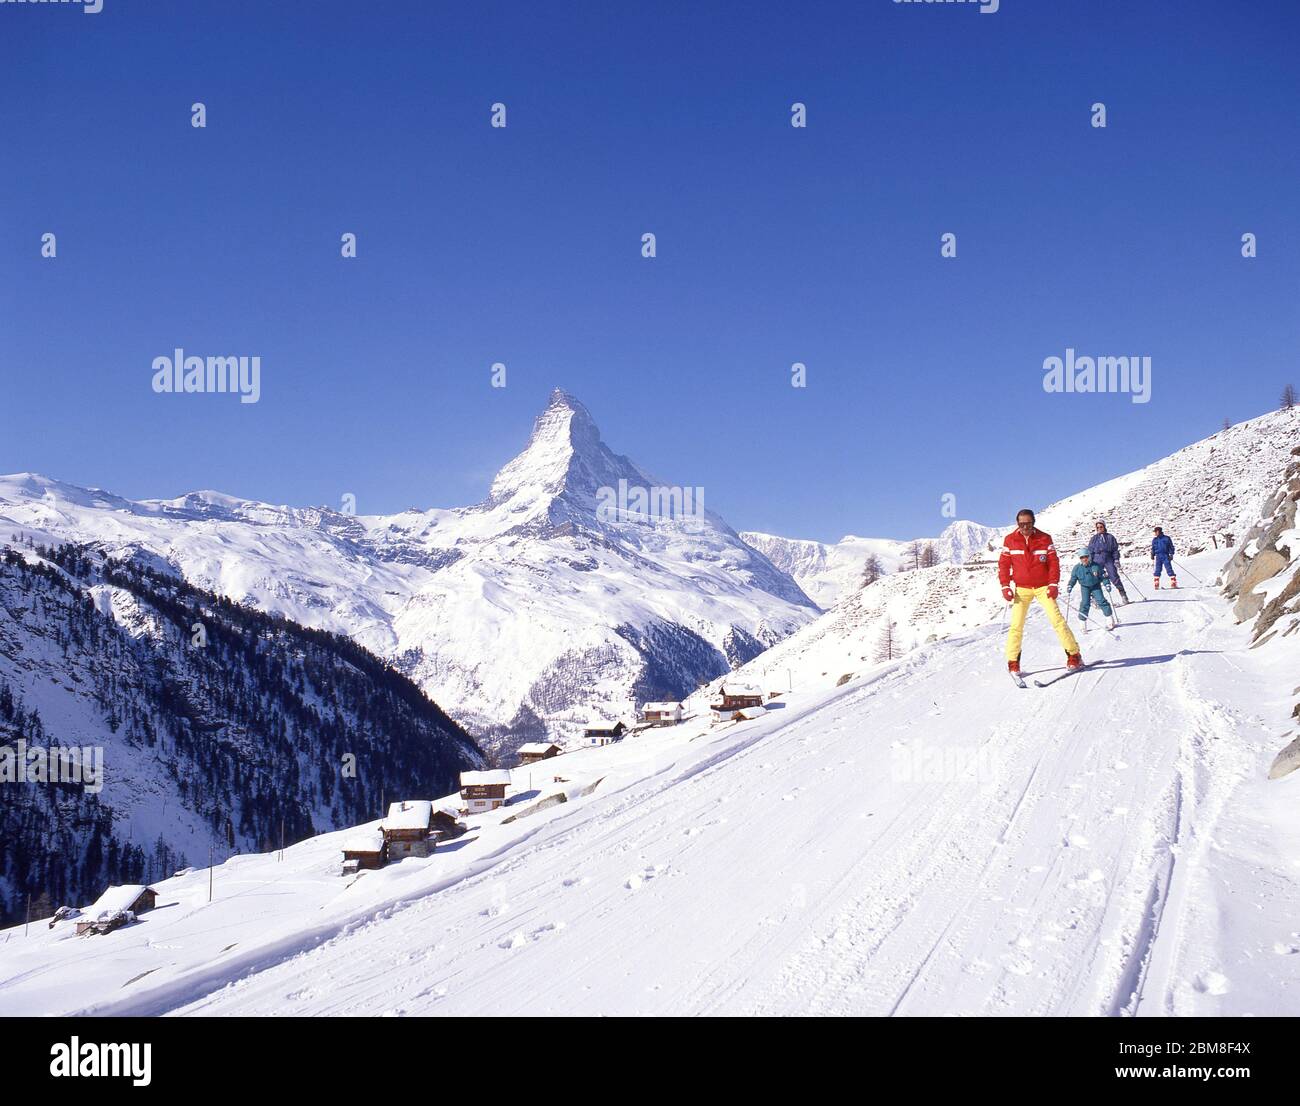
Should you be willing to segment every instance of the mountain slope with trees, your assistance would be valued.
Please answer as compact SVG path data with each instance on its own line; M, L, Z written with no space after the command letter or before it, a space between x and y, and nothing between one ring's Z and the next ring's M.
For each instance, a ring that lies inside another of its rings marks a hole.
M103 790L72 783L7 782L0 810L0 918L11 921L25 914L28 894L35 905L93 899L104 883L162 879L177 867L240 851L267 849L378 815L385 798L453 791L459 771L485 763L475 742L401 673L350 640L239 605L146 566L103 557L89 549L66 547L9 547L0 554L0 744L12 751L71 746L103 750Z

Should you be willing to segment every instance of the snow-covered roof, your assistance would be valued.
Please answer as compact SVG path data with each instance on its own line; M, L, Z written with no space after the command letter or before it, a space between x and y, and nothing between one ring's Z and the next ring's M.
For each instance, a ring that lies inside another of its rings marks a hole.
M724 683L720 689L720 694L734 696L761 696L761 691L757 688L751 685L736 683Z
M105 913L111 914L124 910L129 910L144 891L148 889L143 885L125 885L106 889L91 907L85 912L93 918Z
M644 704L642 711L660 713L665 712L670 713L680 710L681 704L677 702L652 702Z
M460 779L462 787L492 785L498 785L502 784L509 785L511 779L510 770L498 769L496 770L474 771L461 772Z
M554 743L534 742L529 742L518 747L517 752L522 755L533 754L543 754L548 752L553 749L559 749L558 745Z
M734 712L734 716L749 720L763 717L766 713L765 709L761 707L750 707L748 708L743 708Z
M423 800L395 802L391 804L383 823L384 828L391 830L402 829L421 829L429 826L432 815L432 802Z
M378 827L358 830L343 841L341 848L342 852L359 852L376 853L382 851L383 845L383 833Z

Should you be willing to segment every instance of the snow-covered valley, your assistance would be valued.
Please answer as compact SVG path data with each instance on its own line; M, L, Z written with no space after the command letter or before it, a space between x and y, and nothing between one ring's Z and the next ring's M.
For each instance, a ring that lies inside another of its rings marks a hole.
M158 908L108 936L76 938L66 923L0 932L0 1014L375 1014L794 1013L939 1014L1276 1014L1300 1011L1300 932L1293 912L1300 872L1299 776L1269 784L1264 775L1291 704L1280 674L1297 670L1295 643L1254 651L1217 591L1196 587L1122 608L1119 632L1086 634L1092 668L1046 689L1018 690L1005 678L996 624L923 647L899 661L872 666L838 689L794 689L753 722L717 726L697 713L685 723L514 771L510 805L469 819L469 833L434 854L348 879L338 875L340 833L314 838L276 854L236 857L209 873L202 870L158 883ZM1057 646L1044 621L1031 618L1025 667L1057 663ZM1187 563L1208 580L1222 559L1209 552ZM558 789L569 801L529 809Z

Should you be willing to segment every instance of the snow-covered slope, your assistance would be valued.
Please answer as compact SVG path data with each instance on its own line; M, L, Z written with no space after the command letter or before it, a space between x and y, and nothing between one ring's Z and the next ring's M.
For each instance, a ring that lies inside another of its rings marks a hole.
M1091 537L1095 520L1104 517L1123 550L1143 562L1155 525L1162 525L1185 553L1205 548L1227 548L1249 529L1284 465L1289 450L1300 442L1300 408L1270 413L1228 428L1131 473L1125 474L1056 502L1038 512L1038 525L1053 535L1060 549L1071 550ZM887 573L897 573L910 542L848 536L834 545L744 531L741 536L794 579L825 610L859 590L864 560L875 553ZM936 538L916 540L934 543L941 562L956 565L986 557L1012 525L995 528L961 520L951 524ZM1023 504L1008 504L1008 519Z
M349 880L338 875L340 833L310 840L275 856L242 856L217 867L211 904L206 870L160 883L158 909L109 936L76 938L67 923L0 932L0 1014L533 1014L831 1013L925 1015L1280 1015L1300 1011L1300 928L1296 925L1299 775L1270 784L1264 777L1288 703L1273 692L1275 676L1215 591L1164 594L1093 653L1098 666L1049 689L1019 691L1004 678L997 626L934 644L827 691L796 691L755 721L714 727L701 718L514 772L512 801L504 810L470 819L470 832L449 848ZM1030 622L1026 653L1046 658L1055 646L1038 618ZM1189 562L1198 575L1212 571L1213 553Z
M1267 496L1272 493L1286 465L1291 449L1300 443L1300 407L1272 412L1230 427L1142 468L1061 500L1039 512L1039 525L1054 536L1059 548L1072 548L1092 535L1094 520L1104 517L1123 548L1142 562L1148 559L1153 526L1161 525L1184 554L1208 547L1225 549L1227 537L1236 542L1255 521Z
M921 538L914 541L847 536L832 544L803 539L792 539L751 531L742 532L740 536L796 581L805 593L824 609L829 609L846 594L860 586L866 561L872 554L877 558L884 573L894 573L907 566L907 551L913 544L932 545L940 563L962 564L973 555L986 551L990 540L1001 535L995 528L963 520L953 522L936 538Z
M1038 525L1052 535L1068 566L1071 551L1090 537L1095 519L1102 516L1130 556L1124 563L1132 596L1151 591L1148 558L1151 525L1161 524L1183 554L1218 546L1216 567L1231 554L1227 542L1240 540L1276 489L1300 436L1300 408L1270 413L1237 425L1145 467L1059 501L1038 512ZM995 574L996 554L987 550L961 566L947 565L889 576L865 588L850 589L832 611L745 666L741 676L766 686L824 688L876 661L888 623L894 623L894 651L911 649L935 638L965 632L998 619L1004 612ZM1091 641L1082 641L1086 658Z
M500 471L484 503L471 508L406 512L392 516L351 516L326 509L278 507L210 492L141 503L27 474L0 478L0 539L19 532L90 544L176 571L198 585L309 626L346 634L395 664L486 745L510 748L543 732L568 736L594 715L624 715L637 700L675 698L750 658L814 618L817 610L789 576L749 546L712 511L646 518L602 512L604 489L655 489L665 485L607 448L584 406L558 389L539 418L526 449Z

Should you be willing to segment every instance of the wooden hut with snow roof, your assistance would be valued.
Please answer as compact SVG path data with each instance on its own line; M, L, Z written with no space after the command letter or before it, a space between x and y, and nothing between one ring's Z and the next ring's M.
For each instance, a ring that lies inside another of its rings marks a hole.
M134 921L138 914L152 910L156 903L157 894L155 890L143 885L125 885L109 888L77 919L75 931L78 936L92 933L103 934Z
M483 813L497 809L505 804L505 792L511 781L510 770L497 769L482 771L468 771L460 773L461 795L466 804L467 811L471 814Z
M735 683L724 683L720 688L718 701L710 706L712 710L729 712L763 705L764 698L762 691L756 687Z
M383 835L389 861L396 861L411 857L428 857L434 850L433 803L426 800L408 800L391 803L382 824Z
M546 759L550 759L560 755L563 751L559 744L540 742L529 742L520 746L517 751L522 766L530 765Z
M387 858L385 835L380 826L356 830L344 840L342 846L343 861L342 866L342 875L356 874L359 870L370 870L382 868Z
M641 720L648 725L655 727L670 726L681 722L683 718L683 704L679 702L647 702L641 709Z

